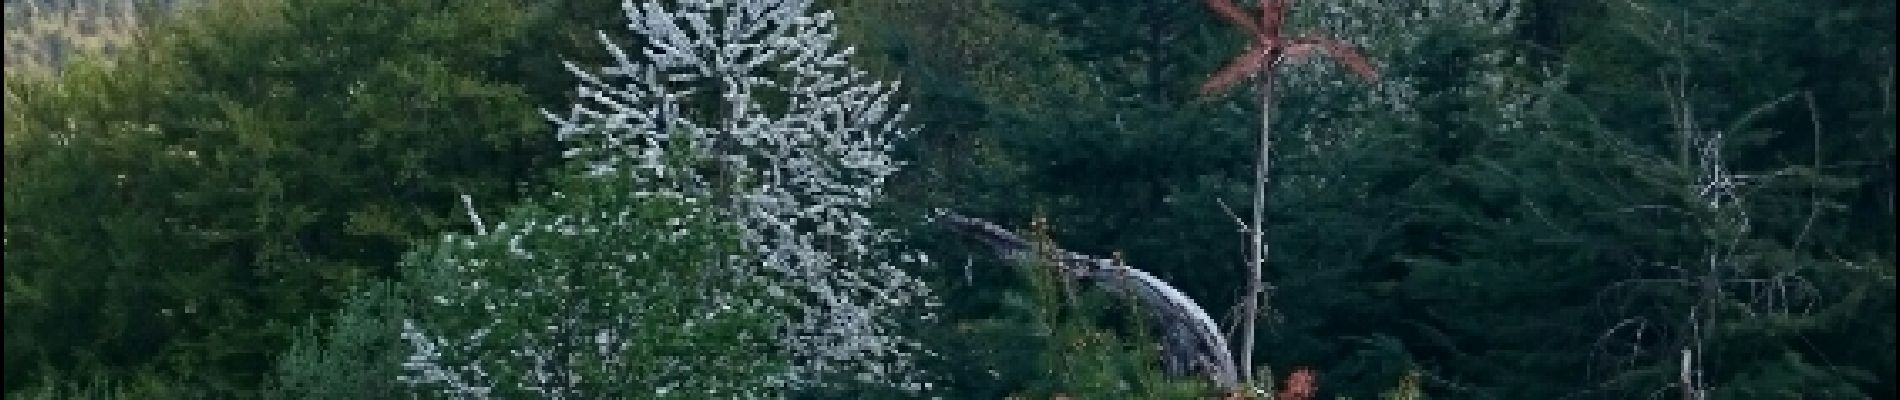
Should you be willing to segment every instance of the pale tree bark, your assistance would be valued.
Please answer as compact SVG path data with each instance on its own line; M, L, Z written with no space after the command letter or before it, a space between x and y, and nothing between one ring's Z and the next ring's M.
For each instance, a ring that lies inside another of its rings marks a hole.
M986 245L1000 258L1021 264L1032 263L1045 254L1067 280L1091 282L1108 293L1131 300L1157 321L1162 334L1163 360L1169 375L1176 377L1199 375L1223 391L1232 392L1241 387L1241 376L1237 371L1226 339L1215 322L1198 303L1164 281L1144 271L1127 266L1114 259L1098 258L1056 248L1038 249L1027 239L989 222L956 214L945 210L939 210L936 217L951 229Z
M1252 224L1247 228L1250 239L1247 290L1244 300L1240 331L1241 341L1238 351L1239 372L1244 379L1252 379L1252 357L1256 331L1255 325L1258 320L1264 293L1262 270L1269 251L1264 236L1266 194L1271 164L1272 78L1264 73L1260 81L1261 111L1262 119L1258 160L1254 182L1255 190L1252 207Z

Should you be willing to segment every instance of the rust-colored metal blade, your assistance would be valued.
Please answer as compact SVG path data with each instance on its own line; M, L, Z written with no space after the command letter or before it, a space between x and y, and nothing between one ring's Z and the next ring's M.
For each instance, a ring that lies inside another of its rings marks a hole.
M1315 50L1323 49L1325 53L1337 62L1348 68L1353 73L1370 82L1378 80L1378 73L1367 58L1362 55L1352 46L1336 39L1313 37L1302 37L1289 42L1286 52L1290 58L1299 59L1311 54Z
M1206 0L1205 3L1226 21L1241 28L1251 38L1260 36L1262 31L1259 25L1250 17L1246 11L1231 0Z
M1285 0L1262 0L1262 9L1260 15L1259 29L1262 36L1272 38L1279 38L1289 7Z
M1269 63L1269 51L1259 46L1249 47L1246 53L1239 56L1213 75L1200 89L1203 96L1213 96L1225 92L1235 85L1249 77L1266 69Z

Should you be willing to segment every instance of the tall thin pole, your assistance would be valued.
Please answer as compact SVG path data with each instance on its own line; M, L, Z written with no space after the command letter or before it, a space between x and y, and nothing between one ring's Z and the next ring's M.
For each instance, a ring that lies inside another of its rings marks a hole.
M1377 71L1367 60L1349 45L1339 40L1321 37L1283 37L1281 31L1288 5L1286 0L1260 0L1260 14L1257 19L1231 0L1206 0L1207 5L1228 22L1252 35L1253 40L1248 49L1212 76L1202 87L1203 95L1213 96L1250 77L1258 76L1262 118L1258 165L1256 169L1252 227L1248 227L1248 280L1243 300L1240 329L1238 367L1244 381L1253 384L1252 357L1257 324L1266 293L1262 276L1262 268L1270 252L1263 233L1266 223L1265 208L1271 159L1271 116L1273 95L1272 74L1283 54L1305 55L1323 52L1368 81L1377 81Z
M1268 60L1260 79L1261 112L1262 116L1259 155L1254 182L1256 186L1252 206L1252 223L1250 229L1249 269L1242 323L1239 353L1239 368L1243 381L1250 382L1254 379L1252 358L1255 339L1256 326L1264 293L1262 277L1262 268L1268 253L1267 244L1264 239L1266 193L1270 166L1271 138L1272 87L1271 70L1275 60Z

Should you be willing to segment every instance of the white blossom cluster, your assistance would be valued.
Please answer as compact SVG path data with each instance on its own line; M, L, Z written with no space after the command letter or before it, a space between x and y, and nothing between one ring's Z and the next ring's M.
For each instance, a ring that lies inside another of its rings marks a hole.
M853 50L836 46L832 13L812 11L811 0L691 0L625 2L635 47L621 47L603 33L612 64L593 72L569 63L568 68L580 78L579 101L563 116L547 115L559 125L559 138L571 144L564 156L582 163L590 173L601 174L638 170L648 194L710 199L721 218L738 222L740 243L749 254L729 267L761 275L776 298L794 305L784 345L792 352L795 384L810 384L823 375L852 376L864 381L911 386L913 343L892 331L898 313L927 303L928 288L898 265L912 257L889 257L894 232L875 226L865 211L880 197L880 187L900 166L891 156L895 142L913 131L900 123L907 107L893 103L894 85L872 80L848 63Z

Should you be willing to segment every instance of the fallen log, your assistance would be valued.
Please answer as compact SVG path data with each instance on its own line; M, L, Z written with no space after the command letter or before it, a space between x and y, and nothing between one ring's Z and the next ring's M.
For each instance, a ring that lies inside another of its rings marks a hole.
M1116 260L1093 257L1056 248L1037 249L1033 243L1017 234L994 224L945 210L937 210L937 219L953 230L985 244L1001 259L1025 265L1038 261L1039 252L1056 266L1067 279L1090 282L1108 292L1131 300L1158 322L1157 326L1161 331L1164 367L1169 376L1180 377L1200 375L1221 390L1232 392L1240 388L1240 384L1230 348L1214 321L1205 310L1190 298L1164 281L1144 271L1127 266Z

